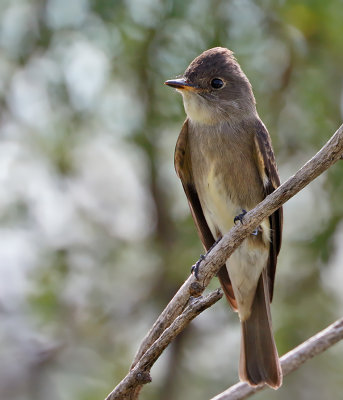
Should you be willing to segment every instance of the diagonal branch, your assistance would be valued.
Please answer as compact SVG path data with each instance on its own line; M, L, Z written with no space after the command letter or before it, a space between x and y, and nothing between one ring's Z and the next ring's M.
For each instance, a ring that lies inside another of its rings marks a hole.
M343 339L343 317L329 326L286 354L280 359L283 373L284 376L299 368L303 363L315 356L323 352L338 342ZM245 399L251 395L266 388L266 385L261 385L256 387L252 387L243 382L239 382L225 391L212 398L211 400L240 400Z
M132 363L131 370L137 366L143 356L153 344L183 311L189 300L190 296L200 296L211 280L234 251L242 242L247 235L255 230L262 221L276 210L337 161L343 153L343 126L342 124L331 138L316 155L291 177L253 209L244 215L244 223L233 227L207 255L205 259L201 261L197 280L192 274L184 283L156 321L144 339ZM138 396L117 396L119 388L121 392L125 389L125 393L129 392L126 376L112 392L106 400L119 399L136 399ZM130 390L133 392L141 385L148 382L140 382L137 380L134 384L131 382ZM140 372L144 375L144 370Z
M179 317L176 318L173 322L162 334L144 354L136 365L114 390L114 391L109 394L106 400L111 400L129 398L129 390L135 389L138 381L140 385L151 381L150 375L149 373L152 366L164 350L169 344L188 324L192 320L203 311L219 300L220 300L223 295L222 290L218 289L217 290L204 297L192 298L189 304Z

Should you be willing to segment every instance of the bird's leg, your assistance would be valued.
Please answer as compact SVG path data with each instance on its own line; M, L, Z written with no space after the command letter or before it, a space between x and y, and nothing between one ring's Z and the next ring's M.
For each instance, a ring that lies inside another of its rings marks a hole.
M244 215L248 212L244 209L242 209L242 213L234 217L234 223L236 226L236 222L239 221L240 221L242 225L243 223L243 221Z
M199 259L191 268L191 274L192 272L197 280L198 278L198 274L199 268L201 261L205 260L205 259L209 253L220 241L222 237L219 237L207 251L205 255L201 254Z
M201 254L200 257L197 262L193 265L192 264L191 270L191 274L193 273L196 279L198 279L198 272L201 261L205 260L206 255Z
M248 212L244 209L242 209L242 213L234 217L234 223L236 226L236 222L239 221L243 224L243 219L245 215ZM253 237L254 236L257 236L259 232L262 232L262 229L260 225L252 232Z

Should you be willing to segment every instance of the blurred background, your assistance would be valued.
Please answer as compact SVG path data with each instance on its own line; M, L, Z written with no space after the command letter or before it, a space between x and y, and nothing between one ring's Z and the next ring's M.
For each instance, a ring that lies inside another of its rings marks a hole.
M0 353L0 398L14 400L75 400L102 399L125 375L141 340L155 319L190 272L190 267L203 251L196 233L180 183L174 172L173 157L175 142L185 116L180 96L162 83L182 73L193 58L208 48L220 45L232 49L253 86L259 113L271 133L282 182L291 175L319 150L341 123L343 111L343 6L340 0L321 1L223 0L1 0L0 5ZM285 205L284 241L279 260L272 314L277 345L281 355L343 315L343 161L338 163ZM240 329L237 317L222 300L195 320L165 353L152 369L153 382L143 389L141 398L152 400L209 399L237 381ZM340 343L284 379L284 386L278 391L266 390L255 399L339 399L343 390L343 343ZM215 278L210 287L219 287Z

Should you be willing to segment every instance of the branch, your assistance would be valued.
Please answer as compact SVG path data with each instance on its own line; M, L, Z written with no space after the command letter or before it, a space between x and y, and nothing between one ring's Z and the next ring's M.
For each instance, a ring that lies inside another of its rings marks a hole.
M303 363L315 356L323 352L338 342L343 339L343 317L334 323L312 337L286 354L280 359L283 373L284 376L299 368ZM255 393L264 389L268 386L262 385L255 387L250 387L247 383L239 382L225 391L210 400L239 400L244 399Z
M150 382L151 380L149 372L152 366L164 350L169 344L188 324L192 320L203 311L219 300L220 300L223 295L222 290L218 289L205 297L192 298L189 304L180 316L176 318L173 322L162 334L144 354L136 365L114 390L110 393L106 399L107 400L123 399L130 398L130 391L136 391L135 387Z
M207 255L205 259L201 261L197 280L192 274L184 283L156 321L144 339L132 363L131 370L138 371L138 364L143 366L141 359L153 344L183 311L189 300L190 296L200 296L211 280L237 247L241 244L245 237L256 229L264 219L270 215L332 165L339 159L343 152L343 124L314 157L310 160L297 172L260 203L252 210L245 214L243 223L233 227ZM121 397L117 393L127 393L135 391L135 387L143 383L136 382L134 387L132 381L127 380L130 372L109 395L106 400L136 398L131 396ZM144 369L140 372L144 374Z

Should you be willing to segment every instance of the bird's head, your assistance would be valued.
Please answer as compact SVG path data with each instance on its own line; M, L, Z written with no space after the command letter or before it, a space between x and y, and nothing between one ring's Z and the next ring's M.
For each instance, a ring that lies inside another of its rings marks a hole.
M238 118L246 117L249 113L256 114L255 102L250 83L237 62L231 51L225 48L217 47L206 51L192 61L181 78L166 81L165 84L174 88L182 94L186 113L193 122L208 124L213 124L227 120L232 121Z

